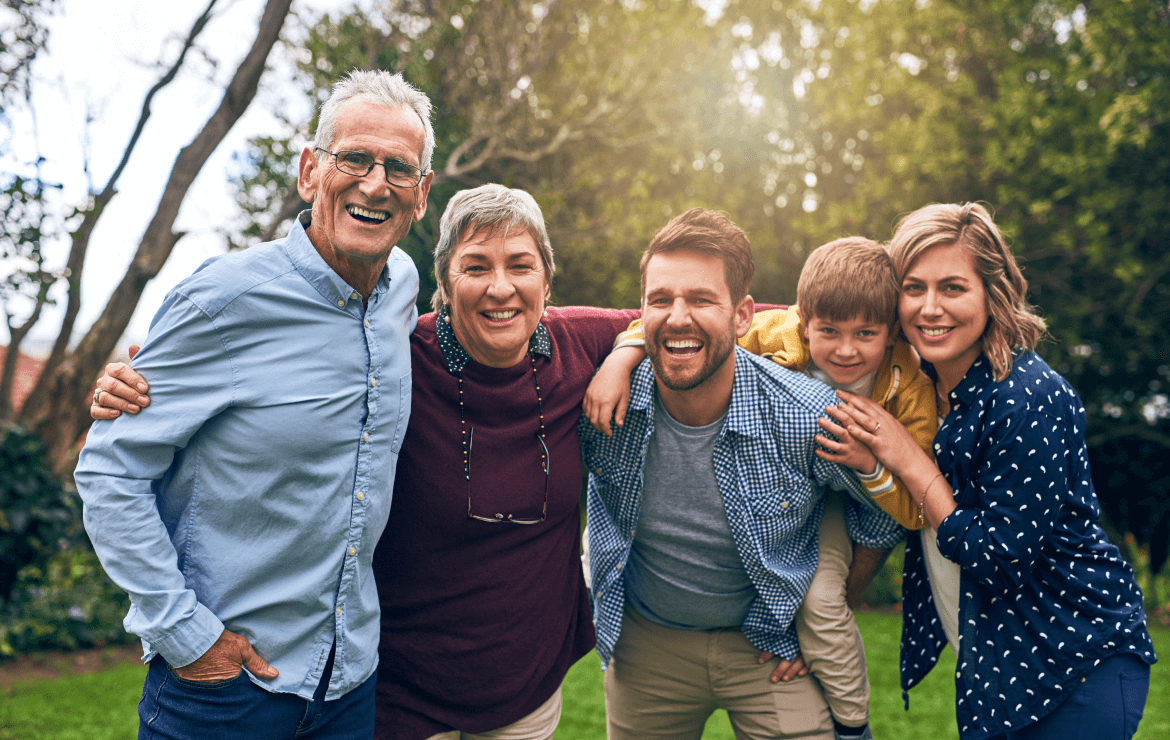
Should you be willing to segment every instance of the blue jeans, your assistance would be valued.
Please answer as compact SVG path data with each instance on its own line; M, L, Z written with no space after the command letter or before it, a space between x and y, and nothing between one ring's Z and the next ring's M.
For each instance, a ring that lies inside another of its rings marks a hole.
M1135 655L1126 653L1110 657L1099 663L1054 711L1037 722L1015 731L993 737L988 740L1130 740L1135 732L1142 717L1150 683L1150 667Z
M323 698L330 680L333 658L331 654L321 681L311 701L291 694L272 693L254 684L243 670L236 678L210 683L194 682L179 678L161 656L156 656L150 665L139 705L139 740L290 740L304 738L316 740L369 740L373 735L376 674L340 699L326 702Z

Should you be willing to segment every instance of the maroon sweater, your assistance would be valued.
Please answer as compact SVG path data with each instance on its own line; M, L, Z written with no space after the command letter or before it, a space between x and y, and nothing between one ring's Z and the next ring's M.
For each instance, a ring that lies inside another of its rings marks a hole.
M558 689L568 668L595 645L591 614L580 562L580 497L582 474L576 428L586 387L618 335L639 313L585 308L549 308L543 321L551 340L551 358L534 352L549 455L547 520L533 525L482 522L468 517L469 492L475 514L499 511L539 517L547 480L541 464L536 388L529 356L511 368L491 368L470 360L463 370L465 422L472 436L470 484L464 476L458 385L437 342L434 314L423 315L411 339L413 388L410 422L401 448L389 521L376 550L373 564L382 611L376 738L420 740L451 729L480 734L512 723L534 711Z

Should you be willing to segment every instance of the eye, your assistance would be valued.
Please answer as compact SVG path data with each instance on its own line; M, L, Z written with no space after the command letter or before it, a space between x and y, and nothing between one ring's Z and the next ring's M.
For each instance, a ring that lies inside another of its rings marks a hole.
M908 282L903 284L902 288L902 292L906 294L917 294L923 291L923 284L916 282Z
M827 327L822 327L818 330L821 334L829 336L834 335L837 333L835 328L826 326Z
M344 150L337 153L336 157L339 164L345 166L347 165L356 169L368 169L374 160L370 155L361 152Z
M878 333L873 330L868 329L858 330L858 336L862 338L870 338L874 337Z
M966 292L966 287L962 285L955 283L950 283L945 286L944 289L947 292L955 294Z
M398 160L389 160L384 163L387 170L390 175L397 175L410 177L415 176L418 171L415 167L405 162Z

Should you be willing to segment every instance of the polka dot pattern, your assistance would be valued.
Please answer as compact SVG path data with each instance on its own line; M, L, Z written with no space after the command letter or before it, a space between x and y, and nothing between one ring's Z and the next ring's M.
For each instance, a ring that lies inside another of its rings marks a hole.
M1152 664L1156 658L1146 625L1141 592L1128 565L1097 523L1100 507L1092 484L1084 439L1085 419L1082 403L1068 383L1032 352L1021 352L1008 379L997 383L985 358L978 360L950 396L951 411L940 427L934 445L938 465L953 488L958 508L938 528L938 546L943 555L961 566L960 607L960 652L956 674L956 712L961 737L975 739L1019 729L1049 714L1096 664L1113 654L1129 652ZM918 536L908 542L903 590L902 679L904 691L920 682L933 666L946 640L930 592Z

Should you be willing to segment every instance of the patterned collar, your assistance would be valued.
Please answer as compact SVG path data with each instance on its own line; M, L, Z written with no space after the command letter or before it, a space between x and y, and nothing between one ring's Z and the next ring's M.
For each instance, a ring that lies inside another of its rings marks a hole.
M436 332L440 347L447 365L448 372L457 377L472 358L457 340L450 323L449 307L445 304L440 310L436 318ZM528 349L551 359L551 337L544 323L538 322L537 327L529 340Z

